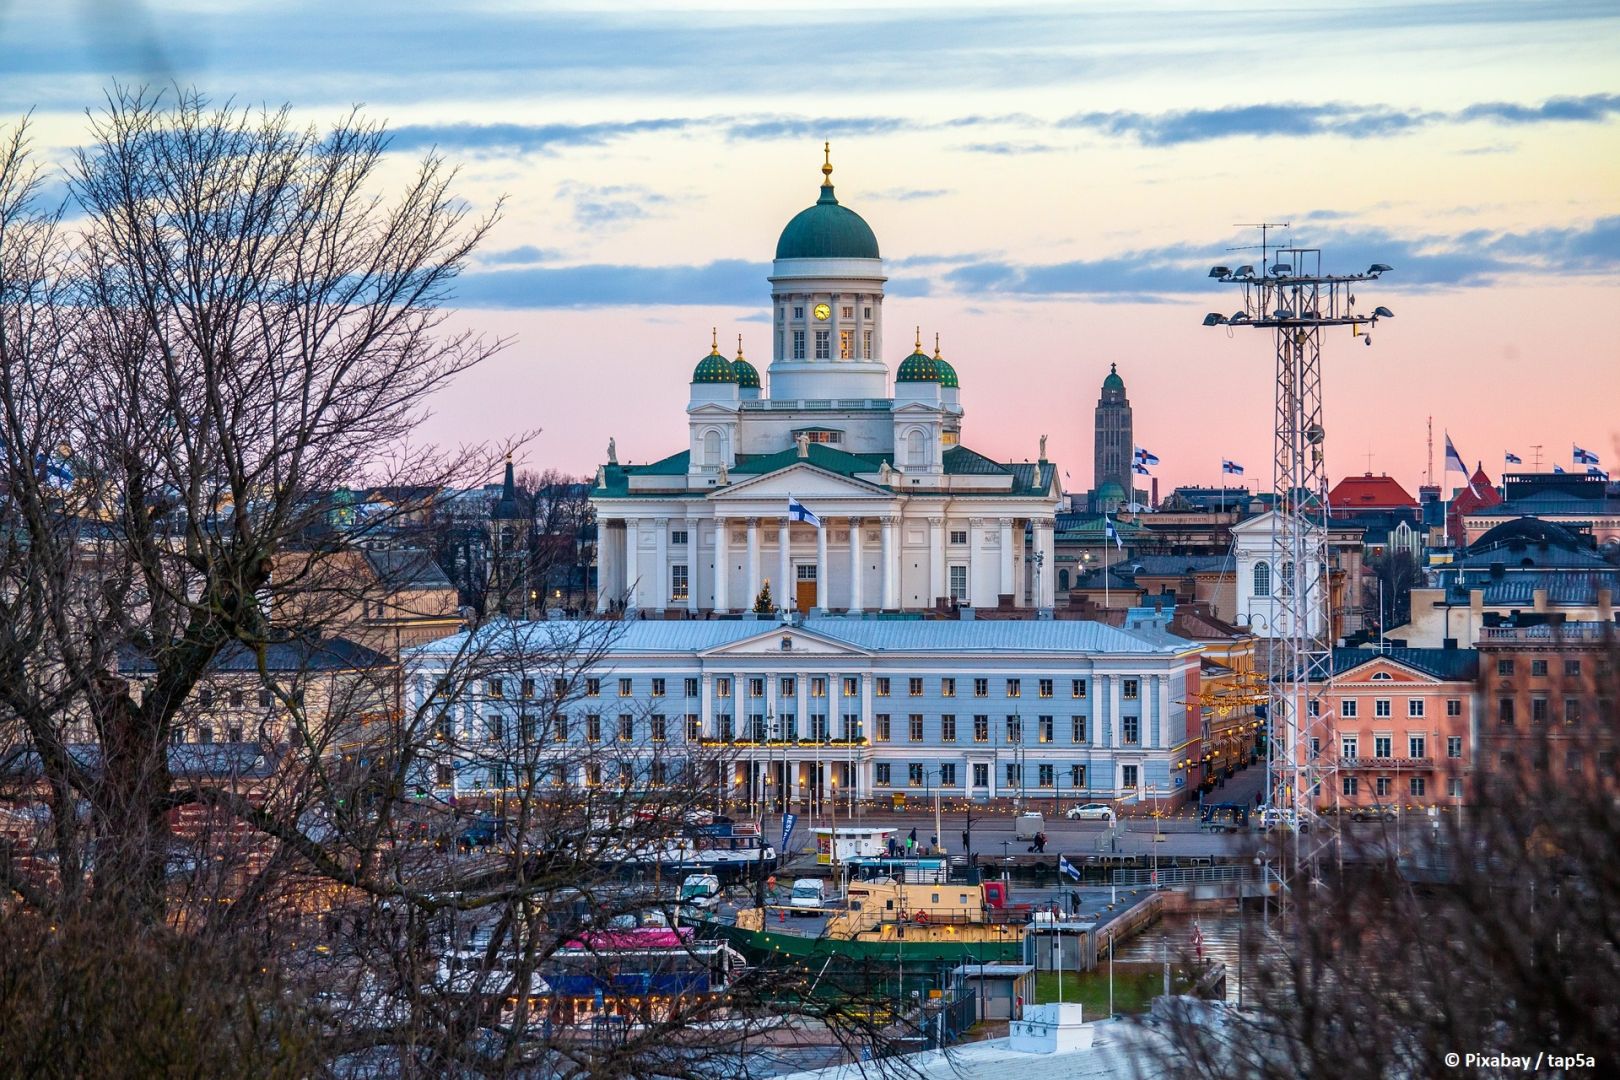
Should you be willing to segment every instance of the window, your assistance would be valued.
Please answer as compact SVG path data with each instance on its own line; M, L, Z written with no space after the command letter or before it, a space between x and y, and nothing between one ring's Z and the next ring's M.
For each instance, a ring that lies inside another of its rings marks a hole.
M1016 715L1010 715L1005 718L1006 726L1006 743L1011 744L1021 744L1022 728L1021 717Z
M1372 681L1390 681L1393 677L1387 672L1380 671L1374 673L1371 677Z
M1569 750L1566 755L1566 771L1573 773L1580 771L1583 763L1583 758L1580 750Z
M1376 758L1386 759L1392 757L1392 737L1387 735L1374 735L1374 754Z
M1321 716L1321 700L1318 698L1310 698L1307 703L1307 712L1310 717L1316 718Z
M454 769L452 765L445 763L441 763L436 766L436 782L438 786L449 786L453 784L454 778Z
M665 742L667 738L667 728L665 715L655 714L650 717L650 737L653 742ZM621 720L628 720L628 717L622 717Z
M839 353L840 359L848 360L853 358L854 340L854 331L842 328L839 332Z
M1531 704L1532 708L1531 719L1533 723L1545 723L1549 716L1549 706L1548 699L1544 696L1537 696L1532 698Z
M843 737L846 741L862 737L862 728L860 715L856 713L844 713L842 717L843 731Z
M1378 797L1385 798L1391 794L1391 778L1382 776L1376 778L1375 785L1375 792Z
M1073 679L1071 682L1071 696L1076 699L1085 699L1087 696L1087 680L1083 679Z
M957 737L956 718L953 714L945 714L940 717L941 725L941 742L955 742Z
M671 599L676 600L688 600L689 590L688 567L684 564L673 564L671 568Z
M869 306L863 306L863 319L869 320L873 317L872 313L873 309Z
M671 531L671 545L685 545L689 542L687 530L681 529L676 529Z
M1531 677L1545 677L1548 672L1548 665L1546 659L1537 659L1531 661Z
M1005 783L1008 789L1018 788L1021 784L1021 776L1019 767L1017 763L1008 763L1005 767Z
M1018 679L1006 679L1006 685L1005 696L1009 698L1016 698L1021 696L1021 681Z
M720 737L724 742L732 742L735 737L734 717L729 714L721 714L716 721Z
M620 678L618 681L618 694L621 698L633 696L633 682L631 678Z
M1267 597L1271 595L1271 568L1269 562L1261 561L1255 565L1253 576L1253 594L1258 597Z
M1461 777L1453 777L1448 779L1448 796L1455 799L1460 799L1463 793Z
M989 786L989 767L988 763L973 763L973 786L980 788L985 788Z
M1086 778L1086 766L1081 764L1070 765L1070 783L1071 787L1078 789L1087 787Z
M874 681L875 685L874 696L881 697L886 697L890 696L891 688L891 680L887 677L877 677Z
M797 320L802 320L804 317L804 308L801 306L794 306L793 311L793 318Z
M623 742L628 742L633 740L634 736L634 720L632 715L628 714L621 714L619 717L619 740Z
M958 603L969 603L967 567L963 565L950 565L949 569L949 592L950 598Z
M491 679L487 681L486 687L487 697L494 699L500 699L504 697L504 683L502 679Z
M1390 699L1381 699L1375 699L1375 717L1382 718L1386 718L1392 716L1392 703Z
M1043 743L1050 743L1054 741L1054 718L1050 716L1039 716L1038 721L1038 742Z
M1447 739L1447 757L1451 759L1460 759L1463 755L1463 738L1460 736L1449 736Z
M596 697L600 696L600 678L586 678L586 697Z
M1511 726L1515 723L1514 710L1514 699L1510 697L1501 697L1498 703L1498 709L1499 723L1506 726Z
M956 763L943 763L940 765L939 778L940 787L954 787L957 783Z
M831 332L827 330L816 330L814 339L815 345L815 359L820 360L831 359Z
M1581 675L1581 661L1578 659L1566 659L1564 662L1564 674L1568 677L1577 677Z
M1358 737L1354 735L1343 735L1341 738L1341 757L1347 759L1355 759L1358 755Z
M874 764L874 785L881 787L889 787L891 784L891 764L887 762L878 762Z
M1039 680L1038 685L1038 695L1042 698L1049 698L1053 697L1054 689L1054 681L1049 678L1044 678Z
M974 696L977 698L983 698L988 696L988 678L974 678Z
M757 698L763 698L766 693L766 681L764 677L750 677L748 680L748 692L750 697Z
M812 677L810 680L810 696L813 698L825 698L827 695L827 681L826 677Z
M685 697L690 698L697 698L699 695L699 679L693 677L684 679L684 685Z
M873 358L873 331L866 329L863 333L863 339L862 358L869 359Z
M748 740L757 743L767 742L771 734L767 731L766 718L764 713L751 713L748 718Z
M558 712L555 716L555 737L558 742L566 742L569 737L569 726L568 717L564 714Z
M587 728L586 737L588 742L599 742L601 739L601 723L599 714L591 713L586 716Z
M919 787L924 785L924 766L920 763L910 763L908 766L908 786L915 787Z
M1124 745L1132 746L1140 744L1140 718L1136 716L1123 716L1121 720L1122 741Z
M1347 797L1353 797L1357 795L1358 787L1358 778L1354 776L1346 776L1342 777L1342 794Z
M1422 718L1425 714L1425 703L1424 699L1408 699L1408 717L1415 718Z
M792 332L792 359L797 360L805 360L805 331L797 329ZM802 318L802 309L796 308L796 317Z
M441 712L438 716L435 723L435 731L438 739L448 741L453 737L453 728L450 716L446 713Z
M502 715L497 713L487 716L487 739L491 742L498 742L503 738L504 726Z
M1409 757L1413 759L1423 759L1427 757L1426 737L1422 735L1409 735Z
M1138 700L1139 696L1139 680L1133 679L1126 679L1122 681L1122 696L1123 700L1131 701Z
M686 714L685 719L685 729L687 742L697 742L701 740L702 736L701 716L697 714Z
M1565 697L1564 702L1564 722L1571 724L1578 723L1581 718L1581 700L1576 697Z
M957 546L966 545L968 542L968 534L966 530L949 530L949 544Z
M1071 742L1081 744L1087 742L1087 718L1083 716L1072 716L1071 721Z
M1046 762L1038 765L1038 787L1050 789L1055 785L1055 766Z
M1295 564L1291 561L1286 561L1281 565L1280 572L1279 592L1283 597L1292 596L1294 592Z
M268 689L260 689L258 693L257 701L260 708L270 708L273 703L273 692Z
M1514 675L1514 661L1510 658L1505 658L1497 660L1497 675L1500 677L1508 677Z
M586 765L585 782L587 786L592 787L599 786L602 782L602 767L600 763L593 762Z
M239 743L243 741L243 728L239 725L231 725L227 727L227 738L229 742Z
M1426 792L1426 779L1422 777L1411 777L1409 783L1409 790L1412 797L1423 797Z
M653 678L651 681L651 695L654 697L664 697L666 693L667 681L663 678Z
M718 678L714 680L715 693L718 698L731 698L732 682L730 678Z
M822 713L811 717L810 737L816 741L825 741L828 736L828 717Z
M923 687L923 679L919 677L913 677L908 680L908 688L909 696L914 697L922 696L924 692Z
M941 678L941 696L946 697L954 697L956 692L956 679L951 677Z
M536 684L534 678L530 677L528 678L523 678L520 683L520 692L522 697L527 699L535 697Z
M1447 700L1447 717L1456 717L1462 715L1462 703L1461 699L1453 698Z
M924 735L923 714L908 714L908 732L909 740L913 742L922 742Z
M663 787L667 780L666 762L661 759L654 759L649 766L649 782L654 786Z
M1316 760L1320 754L1320 739L1317 737L1311 737L1310 742L1309 755L1311 760Z
M853 319L854 315L853 316L854 309L852 305L850 306L841 306L840 311L840 318L846 320Z
M229 701L230 707L238 709L244 707L244 692L241 690L232 690L229 694Z
M874 719L875 728L874 737L875 741L886 742L890 740L891 732L891 719L889 714L875 714Z
M846 698L856 698L860 696L860 683L861 681L859 677L845 677L843 680L843 696Z
M1340 713L1342 718L1354 718L1358 716L1358 699L1349 698L1341 700Z
M1139 767L1135 765L1121 765L1121 783L1122 787L1129 790L1134 789L1138 786Z

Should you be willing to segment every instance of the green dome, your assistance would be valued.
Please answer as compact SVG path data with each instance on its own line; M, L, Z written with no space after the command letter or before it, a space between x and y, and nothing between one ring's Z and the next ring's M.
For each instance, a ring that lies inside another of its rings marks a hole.
M920 348L903 360L896 375L896 382L942 382L936 360L925 353Z
M776 259L813 258L850 258L879 259L879 249L875 235L869 225L856 213L838 204L833 187L829 182L823 184L817 203L800 212L791 219L781 233L775 253Z
M712 348L711 353L704 357L695 368L691 381L693 384L704 383L718 384L725 383L737 383L739 379L731 361L720 355L716 346ZM755 377L757 386L757 371Z
M1124 488L1118 483L1114 481L1107 481L1097 490L1097 499L1101 501L1125 499L1126 495Z
M743 389L757 389L761 388L760 376L756 368L740 355L732 362L732 366L738 386Z
M958 376L953 366L937 355L934 359L939 381L943 387L952 388L959 388Z
M1113 390L1124 392L1125 386L1122 378L1117 375L1117 365L1111 364L1110 374L1105 379L1102 385L1102 389L1106 391Z

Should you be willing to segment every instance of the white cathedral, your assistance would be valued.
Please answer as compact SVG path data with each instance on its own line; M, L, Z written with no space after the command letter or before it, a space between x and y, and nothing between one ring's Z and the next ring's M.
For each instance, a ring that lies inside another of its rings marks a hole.
M1046 459L1044 436L1036 462L997 462L960 444L964 413L957 374L937 348L928 356L918 335L893 377L883 359L884 270L876 237L866 222L836 199L826 163L818 200L789 221L778 239L771 276L773 356L764 380L739 349L734 360L720 354L716 340L692 372L686 449L647 465L619 464L612 444L591 493L599 528L599 611L617 605L651 615L681 608L689 615L749 611L768 582L776 608L821 615L916 610L944 605L1053 608L1053 528L1061 493L1058 469ZM823 527L788 519L790 497L815 514Z

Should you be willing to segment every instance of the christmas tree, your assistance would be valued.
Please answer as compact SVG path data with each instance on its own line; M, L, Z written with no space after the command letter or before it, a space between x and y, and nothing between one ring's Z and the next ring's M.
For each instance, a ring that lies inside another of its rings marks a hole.
M769 579L766 579L760 592L756 598L753 608L754 613L767 615L775 613L776 607L771 592Z

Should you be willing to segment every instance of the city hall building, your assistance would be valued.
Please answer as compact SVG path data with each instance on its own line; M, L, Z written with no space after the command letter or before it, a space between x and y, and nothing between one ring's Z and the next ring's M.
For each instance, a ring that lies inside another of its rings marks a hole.
M1033 461L1000 462L965 446L960 378L938 349L925 353L919 332L892 377L882 357L885 272L872 228L835 198L828 163L818 199L782 229L769 282L772 357L765 378L742 354L727 359L714 341L690 379L687 447L650 464L619 463L612 442L591 493L599 528L599 611L624 618L497 624L416 650L415 704L441 715L442 746L479 747L436 766L439 790L468 797L507 787L514 741L537 740L554 751L560 782L672 783L701 748L709 775L684 777L729 798L811 805L836 791L864 798L895 792L975 798L1174 799L1197 786L1199 644L1167 633L1165 616L1135 611L1123 629L1096 622L1054 619L1054 522L1062 490L1043 437L1029 436ZM429 703L428 694L471 653L500 667L504 640L518 653L554 659L558 668L472 682L455 700ZM581 625L602 628L587 671L563 670ZM750 613L768 583L774 612Z

